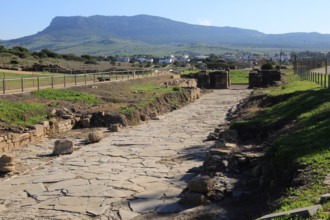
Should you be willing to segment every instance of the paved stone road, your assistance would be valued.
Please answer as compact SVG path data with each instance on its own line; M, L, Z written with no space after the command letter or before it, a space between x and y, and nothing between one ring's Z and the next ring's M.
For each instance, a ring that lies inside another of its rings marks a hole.
M86 145L79 144L82 140L76 139L77 148L73 154L53 158L49 163L39 164L36 168L0 183L0 219L121 219L126 220L147 212L168 213L181 211L182 207L177 203L179 195L186 186L186 182L195 174L187 172L192 168L200 166L204 158L204 153L207 148L208 143L203 143L203 139L220 123L223 123L227 111L241 99L249 94L250 90L217 90L212 93L207 94L195 102L185 107L162 116L160 120L148 122L137 126L126 128L118 133L112 133L98 143ZM50 140L42 144L43 150L50 153L55 140ZM41 148L41 145L30 145L29 149ZM25 160L35 161L38 159L28 156Z

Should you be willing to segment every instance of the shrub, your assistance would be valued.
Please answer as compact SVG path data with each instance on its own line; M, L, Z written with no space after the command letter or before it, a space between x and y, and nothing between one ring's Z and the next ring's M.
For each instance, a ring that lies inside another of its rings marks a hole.
M270 63L266 63L262 65L261 68L263 70L269 70L273 69L273 65Z

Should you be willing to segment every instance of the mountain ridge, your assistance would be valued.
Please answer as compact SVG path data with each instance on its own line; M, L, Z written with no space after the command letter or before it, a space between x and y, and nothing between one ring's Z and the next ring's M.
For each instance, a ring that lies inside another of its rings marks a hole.
M178 44L207 44L210 46L247 47L267 48L330 48L330 34L322 34L315 32L308 33L302 32L279 34L265 34L255 30L232 27L221 27L190 24L156 16L145 15L125 16L108 16L96 15L88 17L78 16L67 17L63 16L58 16L52 19L50 25L43 30L33 35L11 40L1 41L4 46L23 46L32 50L50 49L56 52L60 51L69 53L75 50L69 49L81 45L81 53L101 54L105 51L98 51L97 48L104 47L109 49L113 53L115 49L119 53L125 54L125 50L131 52L136 50L133 45L137 48L145 47L156 48L166 45L174 47Z

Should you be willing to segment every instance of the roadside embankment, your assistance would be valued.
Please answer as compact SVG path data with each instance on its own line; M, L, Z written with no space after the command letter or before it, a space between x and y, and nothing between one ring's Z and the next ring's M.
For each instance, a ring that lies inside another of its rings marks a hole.
M226 177L234 176L237 180L235 192L240 193L239 197L242 200L255 202L254 206L249 206L250 213L254 211L255 216L248 216L248 218L255 218L267 213L284 211L311 206L319 204L322 195L330 192L330 185L327 176L330 172L330 135L330 91L322 88L312 82L293 80L284 85L260 90L255 90L253 94L238 106L238 111L231 113L232 122L227 130L218 129L212 135L217 140L209 153L208 159L204 164L204 171L211 176L219 172L224 173ZM322 200L324 210L318 210L317 214L311 219L330 219L330 202ZM262 206L256 201L256 194L264 196L258 199ZM235 194L232 193L226 197L235 198ZM265 207L266 202L270 205ZM243 205L239 208L244 210Z

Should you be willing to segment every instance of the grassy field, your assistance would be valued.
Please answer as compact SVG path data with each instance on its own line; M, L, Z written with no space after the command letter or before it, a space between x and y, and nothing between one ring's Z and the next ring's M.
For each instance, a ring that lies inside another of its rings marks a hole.
M279 125L284 123L291 126L290 132L280 135L271 145L266 154L266 158L269 168L269 175L275 180L280 180L286 176L290 176L297 173L298 167L303 177L303 184L296 187L290 187L277 203L278 211L283 211L313 205L317 203L320 195L330 192L330 187L323 184L323 180L330 170L330 90L321 88L317 84L306 81L298 81L296 76L288 75L289 83L279 87L267 89L257 92L267 94L267 98L272 105L263 108L253 117L233 124L233 127L240 126L256 126L262 128L266 126ZM330 203L324 205L323 211L320 211L315 219L330 219Z
M231 84L235 85L236 84L246 84L247 86L249 79L249 74L250 70L245 69L243 70L230 70L230 78Z
M66 90L46 89L42 89L44 90L35 91L31 93L40 98L51 100L58 100L74 102L81 102L90 105L94 105L103 103L102 101L98 99L95 95L79 92L71 90Z

